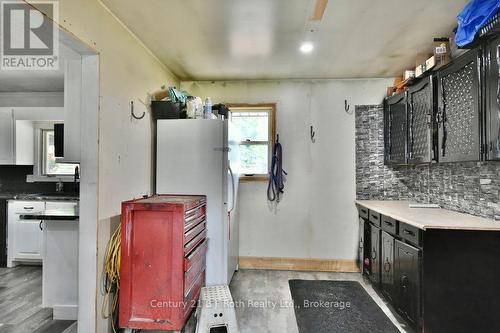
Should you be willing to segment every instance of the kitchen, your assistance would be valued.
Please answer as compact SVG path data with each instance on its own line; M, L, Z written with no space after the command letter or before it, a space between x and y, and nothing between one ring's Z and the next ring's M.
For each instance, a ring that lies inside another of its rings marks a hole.
M499 332L496 310L499 305L497 260L500 246L499 81L499 0L385 1L306 0L302 1L156 0L57 0L57 11L40 3L20 1L35 15L41 14L59 32L59 71L0 70L0 216L5 216L4 228L0 228L0 249L6 248L0 275L0 313L0 332L76 332L160 331L209 332ZM31 303L12 304L14 292L27 292ZM211 308L205 304L224 298L226 306ZM65 139L62 154L58 150L61 135Z
M60 68L55 71L12 71L3 73L0 82L0 125L2 138L0 148L0 204L1 208L0 223L1 248L0 273L2 277L2 314L0 318L0 330L36 331L45 332L76 330L76 320L78 316L79 215L80 199L80 104L81 93L82 57L66 44L60 43Z

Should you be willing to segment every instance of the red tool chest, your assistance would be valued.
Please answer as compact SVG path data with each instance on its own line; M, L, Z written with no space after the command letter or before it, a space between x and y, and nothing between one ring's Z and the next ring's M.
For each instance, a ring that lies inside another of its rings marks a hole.
M122 202L121 231L121 253L119 311L119 326L125 328L168 330L181 330L198 300L201 288L205 281L206 251L207 247L206 230L206 196L155 195L147 198Z

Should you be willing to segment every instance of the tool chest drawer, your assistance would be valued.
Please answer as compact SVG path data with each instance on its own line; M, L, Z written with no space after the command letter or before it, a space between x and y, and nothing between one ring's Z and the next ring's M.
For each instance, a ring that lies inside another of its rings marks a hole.
M206 223L203 221L204 222L200 223L189 231L184 234L184 239L185 237L184 244L186 245L198 235L203 231L205 230Z
M205 214L206 210L206 196L166 195L157 195L147 198L122 202L121 239L122 248L121 252L119 314L119 327L124 328L150 330L181 331L190 315L195 308L201 289L205 282L207 242L207 234ZM181 304L182 306L169 307L152 305L152 299L162 303Z
M205 257L206 254L208 241L205 239L200 245L184 258L184 271L188 271L192 265L193 265Z

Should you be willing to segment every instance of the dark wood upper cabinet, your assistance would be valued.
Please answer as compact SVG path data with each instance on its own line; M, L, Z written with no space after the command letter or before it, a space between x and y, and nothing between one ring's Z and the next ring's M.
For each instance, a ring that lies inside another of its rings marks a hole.
M480 68L479 49L473 49L455 60L449 65L438 72L438 158L439 162L477 161L481 159L480 110Z
M384 115L385 130L384 135L385 157L385 164L406 164L407 160L407 104L406 91L397 95L387 98L385 102Z
M407 94L408 106L408 163L412 164L425 163L431 162L434 158L434 150L433 143L435 103L433 88L433 76L428 76L419 81L418 83L410 87Z
M486 54L486 90L485 88L486 96L486 156L488 160L500 160L500 36L490 42L487 47Z

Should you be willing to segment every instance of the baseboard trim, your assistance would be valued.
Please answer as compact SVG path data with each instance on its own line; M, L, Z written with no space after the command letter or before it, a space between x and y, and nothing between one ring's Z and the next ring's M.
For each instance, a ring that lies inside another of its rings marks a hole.
M77 320L78 314L78 306L76 305L54 305L53 308L53 319L56 320Z
M255 257L239 256L239 269L257 269L280 270L307 271L339 272L360 272L356 260L340 260L318 259L286 258L266 257Z

